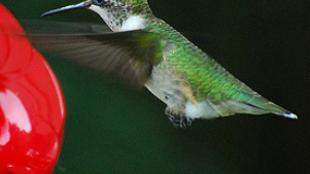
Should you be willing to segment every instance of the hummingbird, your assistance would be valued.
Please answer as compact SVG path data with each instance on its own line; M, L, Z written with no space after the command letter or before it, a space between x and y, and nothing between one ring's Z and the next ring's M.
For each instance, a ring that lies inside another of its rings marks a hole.
M273 114L296 120L298 116L263 97L235 77L212 58L163 20L155 16L146 0L87 0L76 4L62 7L45 12L41 16L47 16L67 11L79 9L88 9L98 14L109 28L110 32L102 32L78 34L29 34L30 39L40 48L57 53L70 60L98 71L115 75L132 86L138 88L146 87L156 97L166 104L165 113L173 125L178 128L185 128L191 126L193 120L202 119L211 119L239 114L250 114L254 115Z

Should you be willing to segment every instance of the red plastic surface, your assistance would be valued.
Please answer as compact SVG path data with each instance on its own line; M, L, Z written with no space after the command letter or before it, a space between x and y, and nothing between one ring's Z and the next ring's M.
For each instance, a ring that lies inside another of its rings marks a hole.
M65 117L65 107L62 92L57 80L50 67L41 55L33 48L28 40L24 37L14 35L10 33L23 33L23 30L11 14L0 3L0 174L43 174L52 173L54 167L59 156L62 143L63 132Z

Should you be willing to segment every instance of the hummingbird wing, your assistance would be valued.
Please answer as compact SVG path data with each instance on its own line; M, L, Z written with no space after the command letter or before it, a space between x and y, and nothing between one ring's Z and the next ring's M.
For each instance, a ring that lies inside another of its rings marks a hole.
M112 32L108 33L70 34L27 34L27 35L36 47L62 56L65 58L78 63L89 68L99 71L110 73L118 76L122 79L126 81L132 86L140 88L144 86L151 73L153 65L158 63L162 58L162 53L166 43L156 34L140 30L135 31L121 32L116 33Z
M30 33L34 34L35 33L56 34L70 34L74 33L79 34L102 33L111 32L111 30L107 25L95 23L83 22L61 22L57 21L39 20L20 20L21 24L26 32L26 33Z

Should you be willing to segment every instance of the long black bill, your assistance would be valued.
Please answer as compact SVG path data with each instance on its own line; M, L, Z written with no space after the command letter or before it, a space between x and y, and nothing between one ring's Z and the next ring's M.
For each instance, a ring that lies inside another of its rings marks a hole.
M74 10L86 8L90 6L91 5L91 1L89 0L87 0L87 1L79 3L74 5L70 5L63 7L51 10L46 12L41 15L41 17L48 16L63 12Z

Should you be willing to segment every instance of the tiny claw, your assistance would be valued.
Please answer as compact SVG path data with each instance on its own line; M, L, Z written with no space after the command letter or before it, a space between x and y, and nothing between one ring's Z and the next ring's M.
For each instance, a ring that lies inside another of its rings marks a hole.
M169 120L175 128L179 128L184 129L190 127L192 125L192 121L193 121L191 118L187 117L182 114L178 114L174 112L170 108L166 108L165 113L167 116Z

